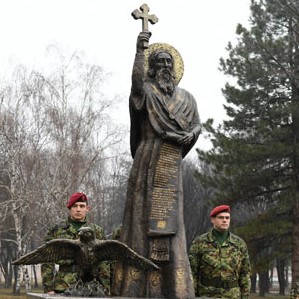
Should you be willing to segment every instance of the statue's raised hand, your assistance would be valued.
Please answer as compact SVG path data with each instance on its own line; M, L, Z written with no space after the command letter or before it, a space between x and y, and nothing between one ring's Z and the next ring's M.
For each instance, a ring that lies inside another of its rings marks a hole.
M144 50L148 48L147 47L146 45L148 45L150 37L151 37L151 32L148 31L144 32L144 31L139 33L137 40L137 53L143 53Z

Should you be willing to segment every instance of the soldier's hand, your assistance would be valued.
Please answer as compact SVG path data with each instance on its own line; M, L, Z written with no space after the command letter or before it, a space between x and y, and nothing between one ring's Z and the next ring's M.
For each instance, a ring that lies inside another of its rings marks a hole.
M151 32L140 32L139 36L138 34L137 43L137 53L143 53L143 52L147 47L143 46L146 44L144 43L148 43L151 36Z

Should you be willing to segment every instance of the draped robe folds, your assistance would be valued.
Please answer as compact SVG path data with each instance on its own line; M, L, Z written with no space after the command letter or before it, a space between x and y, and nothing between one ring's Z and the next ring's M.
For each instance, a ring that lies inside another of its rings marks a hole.
M186 246L183 209L182 160L198 139L200 123L195 99L188 91L177 87L172 97L165 97L152 82L144 82L144 94L141 100L131 94L130 99L131 133L131 152L134 159L128 183L125 209L120 240L125 243L138 253L154 261L162 270L145 273L127 265L117 262L114 273L112 289L112 295L126 297L137 297L186 299L194 298L194 291ZM193 142L187 146L181 146L177 141L183 132L194 132Z

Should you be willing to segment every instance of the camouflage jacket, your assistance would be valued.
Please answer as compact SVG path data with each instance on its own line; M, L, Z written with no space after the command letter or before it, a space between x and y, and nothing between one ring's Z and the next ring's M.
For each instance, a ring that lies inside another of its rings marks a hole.
M239 237L231 233L221 246L212 234L212 230L209 232L199 236L192 243L189 254L194 283L195 291L196 296L201 296L225 298L236 299L245 299L249 298L249 295L251 283L250 277L251 273L251 265L246 243Z
M292 284L292 290L291 288L289 299L297 299L299 296L298 297L299 293L299 283L297 282L293 283Z
M77 267L72 260L62 260L57 263L58 267L51 263L42 264L41 268L44 291L45 292L53 291L62 292L64 291L77 281L78 276ZM103 229L99 226L92 223L88 223L87 221L80 223L74 221L69 218L67 220L60 223L49 230L45 238L45 241L61 238L72 239L78 239L77 233L79 228L84 226L88 226L94 229L96 238L101 240L105 239L104 233ZM107 262L103 262L99 264L99 268L101 280L101 282L109 294L110 280L110 264Z

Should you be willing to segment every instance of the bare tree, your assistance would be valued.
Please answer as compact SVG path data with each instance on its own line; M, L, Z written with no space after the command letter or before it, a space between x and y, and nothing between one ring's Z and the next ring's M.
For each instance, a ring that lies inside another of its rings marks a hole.
M119 98L107 99L102 92L103 82L106 75L100 66L86 63L83 56L77 52L72 53L69 57L63 55L56 46L50 48L56 54L54 69L48 68L47 73L40 70L29 71L23 66L17 67L1 90L0 117L0 149L1 155L0 164L3 169L7 169L11 180L9 191L10 197L0 208L3 223L11 215L11 225L5 228L8 231L13 231L9 241L15 245L16 256L23 254L31 244L40 245L48 227L65 218L65 203L70 193L77 191L84 191L92 198L101 199L97 192L104 187L92 188L89 179L96 174L102 175L110 171L105 162L110 159L109 153L121 140L125 132L112 123L109 116L109 109ZM15 292L19 292L21 275L17 270ZM102 181L98 181L94 186L98 186ZM12 210L12 214L5 213Z

